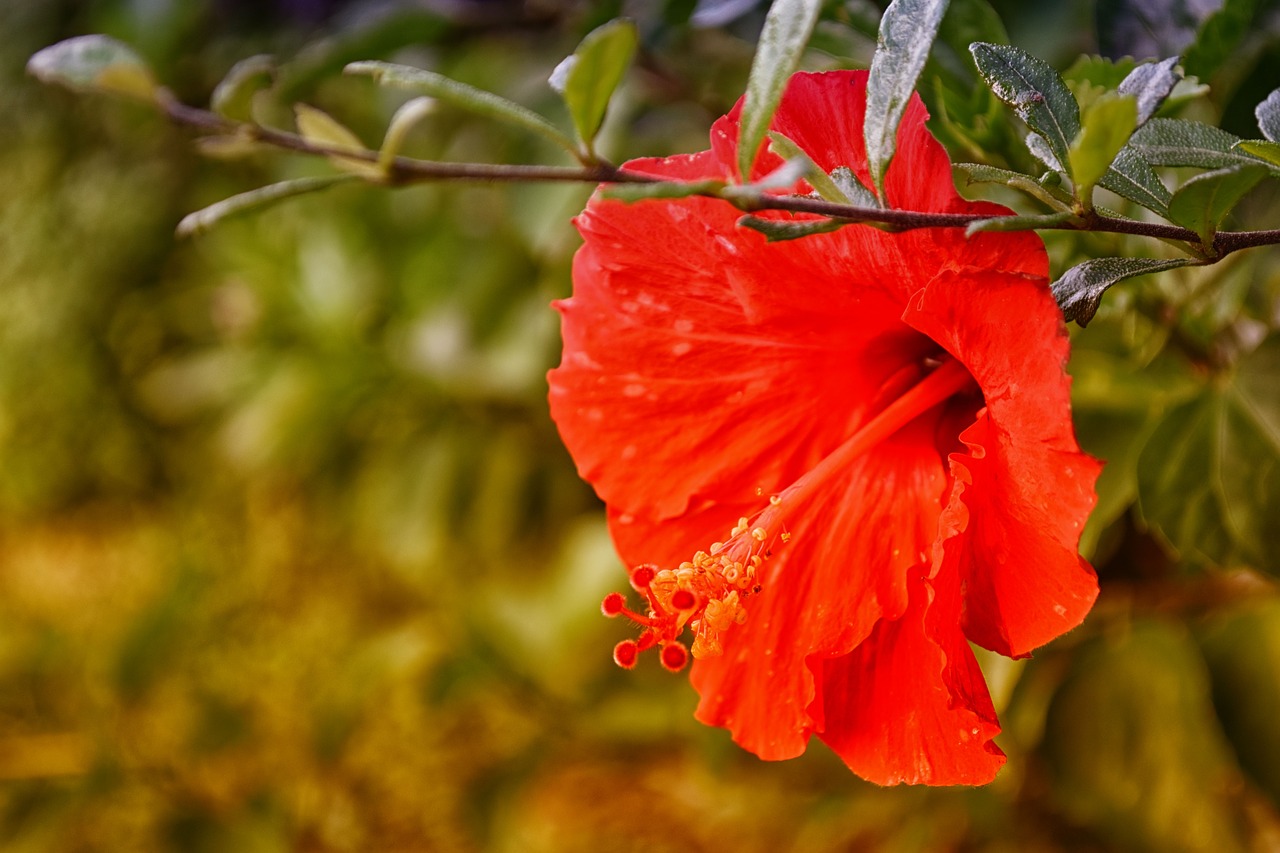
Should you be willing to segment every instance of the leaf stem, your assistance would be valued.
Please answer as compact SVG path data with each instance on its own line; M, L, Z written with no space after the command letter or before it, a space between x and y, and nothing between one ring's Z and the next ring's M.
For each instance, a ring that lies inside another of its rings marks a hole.
M393 187L436 181L633 183L660 183L666 179L623 169L603 161L584 166L514 165L431 161L397 156L389 162L382 182ZM802 196L783 196L764 193L743 197L739 186L735 188L738 195L728 203L752 212L770 210L817 215L851 223L876 223L902 230L929 228L964 228L977 221L995 218L987 214L939 213L864 207ZM1038 230L1068 230L1141 236L1186 243L1194 253L1213 262L1241 249L1280 244L1280 229L1249 231L1222 231L1215 234L1211 246L1204 246L1197 232L1179 226L1113 217L1090 211L1083 216ZM312 142L296 134L267 127L230 120L212 112L185 105L164 91L157 101L172 122L214 134L230 136L312 156L334 156L379 163L379 153L371 150L353 150ZM718 189L693 193L705 197L722 198Z

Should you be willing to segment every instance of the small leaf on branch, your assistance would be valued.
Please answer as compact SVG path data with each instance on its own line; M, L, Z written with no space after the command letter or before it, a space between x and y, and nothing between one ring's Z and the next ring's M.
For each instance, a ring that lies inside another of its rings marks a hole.
M1087 326L1095 314L1105 291L1117 283L1129 278L1184 266L1194 263L1191 259L1100 258L1087 261L1068 270L1057 280L1051 284L1051 290L1062 311L1067 322L1075 321L1082 327Z
M323 111L305 104L296 104L294 108L298 129L301 136L309 142L336 149L353 152L363 152L367 150L360 139L350 130ZM369 179L380 180L384 174L377 164L362 159L332 154L327 157L335 166L343 170Z
M952 167L964 173L966 186L978 183L994 183L1003 185L1027 194L1054 208L1068 211L1072 201L1070 196L1054 187L1046 186L1028 175L983 164L967 163L957 163Z
M1235 145L1235 150L1240 150L1273 166L1280 167L1280 143L1267 140L1242 140Z
M1267 168L1260 164L1235 166L1195 176L1178 188L1169 204L1168 219L1196 232L1206 246L1212 242L1213 236L1221 222L1242 197L1268 174Z
M1098 182L1101 186L1162 216L1167 216L1169 199L1173 196L1149 164L1130 146L1126 146L1119 151L1108 170Z
M877 197L884 201L884 177L895 152L898 127L928 56L947 6L947 0L893 0L881 18L877 47L872 60L868 77L864 129L868 165Z
M1013 108L1017 114L1030 128L1043 137L1058 164L1068 165L1070 144L1080 129L1079 107L1063 80L1053 68L1043 61L1016 47L977 42L970 47L980 73L997 97Z
M550 78L550 85L562 95L588 160L594 156L594 140L602 124L611 98L631 63L638 45L639 38L635 23L625 19L616 19L597 28L585 37L574 52L557 66Z
M1162 61L1140 65L1133 69L1119 85L1118 90L1120 94L1135 96L1137 103L1137 126L1141 126L1151 119L1182 77L1176 70L1178 57L1171 57Z
M797 68L804 49L811 35L822 5L820 0L774 0L767 15L750 71L740 119L738 155L739 178L745 182L751 179L751 168L780 101L787 82Z
M27 63L27 71L42 81L78 90L106 92L125 95L146 100L155 100L159 88L150 68L131 47L106 35L85 35L62 41L38 51Z
M351 174L304 178L281 182L230 197L186 216L178 224L175 235L180 238L194 236L207 231L226 218L260 209L285 199L325 189L339 184L359 180L358 176Z
M267 55L256 55L237 62L212 92L210 104L212 111L235 121L252 122L252 101L257 92L272 84L276 71L274 57Z
M483 116L517 126L546 138L576 157L579 149L572 139L537 113L497 95L451 79L436 73L408 66L376 61L362 61L349 64L345 67L345 74L370 74L379 84L413 91L433 97Z
M1081 127L1069 148L1069 163L1078 199L1088 207L1092 188L1106 172L1137 126L1137 104L1134 97L1115 93L1105 93L1090 104L1081 116Z
M397 157L412 127L435 110L437 101L431 97L421 96L410 100L399 107L388 124L383 143L379 151L378 168L386 175Z
M860 181L855 173L848 166L839 166L830 173L831 179L850 204L865 208L874 208L879 205L875 194Z
M1241 140L1230 133L1209 125L1187 120L1153 118L1135 132L1130 143L1138 154L1153 166L1190 166L1208 169L1219 169L1237 165L1254 165L1257 160L1242 152L1231 150Z
M1065 173L1066 169L1058 158L1045 138L1032 130L1026 135L1025 143L1028 149L1038 160L1055 173Z
M771 150L787 161L801 159L808 165L804 176L822 199L836 203L846 204L850 203L850 199L830 176L823 172L794 141L780 133L771 131L768 135Z
M1254 109L1260 130L1265 138L1274 143L1280 143L1280 89L1275 89Z
M765 218L748 215L740 218L737 223L740 226L749 228L765 235L768 243L796 239L817 234L832 232L853 223L834 219L804 220L782 220Z
M787 160L780 166L754 182L730 188L726 195L750 196L758 193L776 190L791 191L798 181L807 177L812 171L819 171L806 155L801 155Z
M685 182L649 182L617 183L604 186L600 191L601 198L629 203L653 199L676 199L699 195L714 194L725 188L726 183L719 179L706 179L708 180Z
M965 228L966 239L982 232L999 232L1033 230L1037 228L1048 228L1055 227L1075 218L1075 214L1069 210L1045 214L1008 215L973 221Z

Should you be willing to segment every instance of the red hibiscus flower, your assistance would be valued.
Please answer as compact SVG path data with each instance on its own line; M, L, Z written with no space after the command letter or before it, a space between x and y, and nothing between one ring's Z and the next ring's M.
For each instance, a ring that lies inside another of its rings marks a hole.
M670 669L682 668L688 654L678 635L690 631L699 720L731 730L734 740L766 760L797 756L816 733L860 776L878 783L981 784L991 780L1005 758L992 741L1000 727L969 642L1018 658L1080 623L1097 595L1096 575L1077 553L1079 534L1093 503L1098 464L1080 452L1071 426L1065 327L1046 285L1047 259L1041 240L1032 233L987 233L967 240L958 229L927 229L891 234L864 225L778 244L735 224L741 213L720 200L693 198L625 204L596 198L576 222L585 242L574 260L574 296L556 304L563 316L564 360L549 376L551 412L582 474L607 504L612 536L646 605L633 613L620 593L604 600L606 614L627 614L643 628L638 640L621 642L614 657L626 667L651 646ZM866 73L796 74L772 123L827 171L846 165L870 187L863 137ZM1004 209L958 197L944 150L925 130L926 111L915 97L903 120L885 191L893 207L928 212L999 213ZM710 152L630 162L628 168L673 180L734 175L738 108L713 126ZM757 177L782 164L765 146L754 169Z

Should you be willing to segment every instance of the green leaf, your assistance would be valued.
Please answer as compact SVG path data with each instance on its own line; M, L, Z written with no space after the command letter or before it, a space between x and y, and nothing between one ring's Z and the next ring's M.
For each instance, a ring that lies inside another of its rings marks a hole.
M774 0L767 15L750 71L741 114L738 147L738 165L740 180L749 181L756 156L778 106L787 82L797 68L805 46L812 32L822 5L820 0Z
M874 208L878 206L878 202L874 193L862 183L854 172L848 166L839 166L830 173L831 179L850 204L865 208Z
M1172 195L1149 164L1130 146L1125 146L1119 152L1108 170L1099 181L1099 185L1162 216L1167 216L1168 204Z
M631 63L637 48L639 39L635 23L625 19L617 19L600 26L588 34L573 53L559 64L551 76L550 83L563 97L583 148L590 156L594 151L594 140L602 124L611 98Z
M1067 321L1075 321L1082 327L1087 326L1095 314L1105 291L1115 284L1129 278L1189 265L1193 262L1189 259L1100 258L1087 261L1070 269L1051 285L1051 290Z
M1243 562L1274 572L1280 564L1280 478L1280 396L1274 392L1280 379L1280 337L1274 336L1239 362L1233 374L1207 385L1200 395L1169 412L1150 438L1139 460L1139 496L1142 515L1185 559L1225 566Z
M1069 166L1076 188L1077 198L1087 204L1093 187L1106 172L1137 126L1137 103L1135 97L1113 93L1106 93L1094 101L1082 114L1080 130L1071 143L1069 151Z
M749 228L765 235L768 243L796 239L812 235L831 232L851 224L851 222L831 219L809 220L784 220L764 218L749 215L739 218L737 225Z
M966 227L965 236L970 237L981 232L992 232L1021 231L1055 227L1074 218L1075 214L1070 211L1060 211L1046 214L1038 214L1002 216L974 221Z
M376 61L364 61L347 64L345 74L368 74L382 85L408 90L431 96L481 115L519 127L539 135L576 156L579 149L573 140L540 115L497 95L448 78L436 73L408 66Z
M837 203L850 204L850 198L832 178L820 169L804 151L792 140L780 133L770 131L768 135L771 150L787 161L803 160L807 167L804 176L822 199Z
M1069 146L1080 130L1079 107L1063 80L1050 65L1014 46L976 43L970 47L979 71L996 96L1014 109L1017 114L1029 127L1043 138L1059 164L1069 164Z
M1192 178L1176 190L1169 204L1168 219L1196 232L1206 246L1210 243L1220 223L1243 196L1268 174L1266 166L1258 165L1236 166L1202 174Z
M709 179L700 181L684 182L651 182L619 183L606 186L599 192L602 198L630 203L653 199L675 199L718 192L727 186L723 180Z
M1058 173L1065 173L1066 169L1043 136L1031 130L1026 136L1025 143L1029 151L1043 164L1051 170Z
M1219 169L1237 165L1252 165L1258 162L1246 154L1231 150L1241 140L1232 134L1215 127L1197 122L1185 120L1153 118L1135 132L1130 143L1138 154L1152 166L1189 166L1207 169Z
M267 55L257 55L237 62L217 86L211 96L211 110L234 121L252 122L252 103L254 95L271 84L276 72L274 57Z
M293 107L300 135L309 142L331 148L355 153L367 151L362 141L350 130L323 111L305 104L298 104ZM350 173L377 180L384 174L377 164L364 159L331 154L327 157L335 166Z
M1274 143L1280 143L1280 87L1270 93L1255 109L1255 114L1260 130L1265 138Z
M964 174L966 186L978 183L994 183L1004 185L1032 196L1052 207L1064 210L1070 209L1071 197L1065 193L1052 187L1047 187L1028 175L983 164L965 163L957 163L952 166Z
M62 41L38 51L28 60L27 71L42 81L78 90L110 92L148 100L156 100L158 87L150 68L132 48L117 40L104 35L85 35Z
M437 103L435 99L423 96L411 99L399 107L388 124L383 143L379 151L378 167L385 175L398 155L410 130L420 121L433 112Z
M181 238L201 234L226 218L260 209L285 199L325 189L339 184L359 180L358 176L351 174L343 174L320 177L302 178L273 184L228 198L186 216L180 221L176 229L176 235Z
M784 161L782 165L751 183L728 188L725 195L751 196L759 193L777 190L791 191L795 184L817 169L806 155L801 155Z
M1242 151L1260 160L1280 168L1280 143L1267 140L1242 140L1235 145L1234 150Z
M928 56L947 6L947 0L893 0L881 19L877 47L872 60L867 85L864 133L869 168L877 197L884 200L884 177L895 152L898 127Z
M1162 61L1140 65L1133 69L1118 86L1118 93L1135 96L1137 103L1137 126L1141 126L1151 119L1182 77L1176 70L1178 57L1171 57Z

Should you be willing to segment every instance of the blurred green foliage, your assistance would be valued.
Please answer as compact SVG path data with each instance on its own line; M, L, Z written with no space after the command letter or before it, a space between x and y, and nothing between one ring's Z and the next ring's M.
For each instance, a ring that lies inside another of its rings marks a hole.
M202 104L235 60L270 51L283 62L274 97L254 103L262 115L287 125L292 101L315 104L375 144L402 96L336 72L350 59L394 59L491 89L569 125L545 78L587 30L626 8L638 17L642 53L596 144L611 159L704 149L707 127L741 93L764 8L722 3L294 3L9 0L0 14L0 490L0 848L16 851L701 850L1264 850L1280 845L1280 608L1274 471L1260 461L1274 452L1280 281L1273 251L1250 252L1207 270L1180 270L1114 287L1073 354L1078 431L1085 448L1109 461L1084 547L1101 571L1103 596L1086 625L1026 662L982 657L1004 722L1009 767L985 790L878 789L860 782L818 744L795 762L764 764L693 721L688 682L648 669L623 674L608 660L617 627L598 617L598 600L623 577L590 489L579 481L545 414L543 374L559 357L553 298L568 294L573 216L590 190L579 186L339 188L222 224L197 240L175 243L171 231L185 212L270 181L331 172L330 166L266 153L231 162L200 160L186 137L139 104L76 96L37 85L20 72L33 51L78 32L107 32L136 46L181 97ZM1062 69L1097 46L1088 5L955 2L923 86L937 131L957 159L1032 168L1019 126L980 85L963 44L1011 39ZM442 106L406 140L412 155L486 162L561 162L545 144ZM1274 19L1214 33L1243 43L1235 68L1210 44L1198 53L1211 94L1182 108L1209 120L1234 115L1276 62ZM868 2L828 3L808 66L866 65L880 9ZM1055 272L1087 258L1160 251L1116 235L1050 235ZM1179 483L1243 492L1258 514L1234 524L1187 500ZM1274 228L1275 189L1263 189L1236 222ZM1078 85L1111 73L1095 62Z

